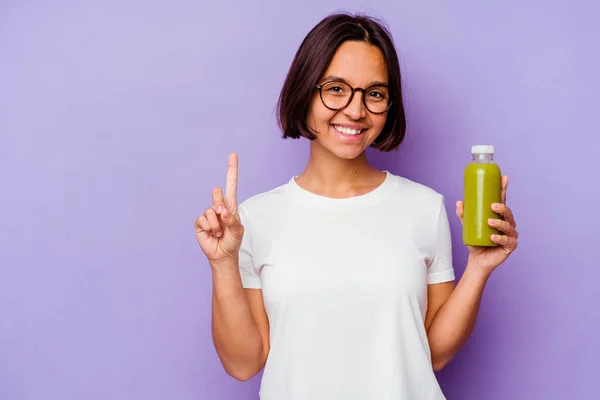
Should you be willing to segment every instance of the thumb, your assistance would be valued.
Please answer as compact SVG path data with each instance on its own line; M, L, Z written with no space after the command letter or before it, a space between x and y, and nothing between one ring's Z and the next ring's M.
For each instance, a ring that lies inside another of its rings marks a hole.
M463 218L464 208L463 210L464 203L461 201L457 201L456 204L456 214L460 220L462 225L463 222Z

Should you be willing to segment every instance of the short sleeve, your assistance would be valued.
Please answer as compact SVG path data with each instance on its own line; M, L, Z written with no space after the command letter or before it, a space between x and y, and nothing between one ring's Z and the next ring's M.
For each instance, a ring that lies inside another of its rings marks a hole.
M260 277L253 263L252 250L252 242L250 222L247 217L246 211L241 204L238 209L242 225L244 226L244 233L239 253L239 268L243 287L246 288L261 289L261 282Z
M450 229L447 213L443 199L442 197L438 214L436 238L432 260L428 268L428 284L433 284L451 281L455 279L454 269L452 262L452 247Z

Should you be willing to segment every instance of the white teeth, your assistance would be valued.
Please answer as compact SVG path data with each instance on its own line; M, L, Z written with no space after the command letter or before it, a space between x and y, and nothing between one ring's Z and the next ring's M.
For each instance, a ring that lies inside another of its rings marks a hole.
M340 132L349 135L356 135L362 132L363 131L362 129L360 130L351 129L343 127L337 126L338 125L333 125L334 129L335 129Z

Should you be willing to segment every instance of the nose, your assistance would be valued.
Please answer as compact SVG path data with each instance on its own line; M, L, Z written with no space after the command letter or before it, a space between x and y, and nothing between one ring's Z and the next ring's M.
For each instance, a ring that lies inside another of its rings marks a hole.
M366 111L362 100L362 96L364 96L364 92L360 90L356 90L350 103L344 110L344 114L350 118L354 120L359 120L366 117Z

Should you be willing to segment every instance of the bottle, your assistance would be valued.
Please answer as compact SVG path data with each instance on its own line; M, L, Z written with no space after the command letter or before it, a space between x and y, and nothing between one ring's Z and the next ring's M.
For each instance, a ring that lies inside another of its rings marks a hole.
M498 214L492 211L491 204L501 202L501 172L499 166L493 161L494 146L486 145L477 145L472 147L473 160L466 167L464 173L463 226L463 243L472 246L498 246L491 239L492 234L501 234L498 230L491 227L488 222L488 218L501 218Z

